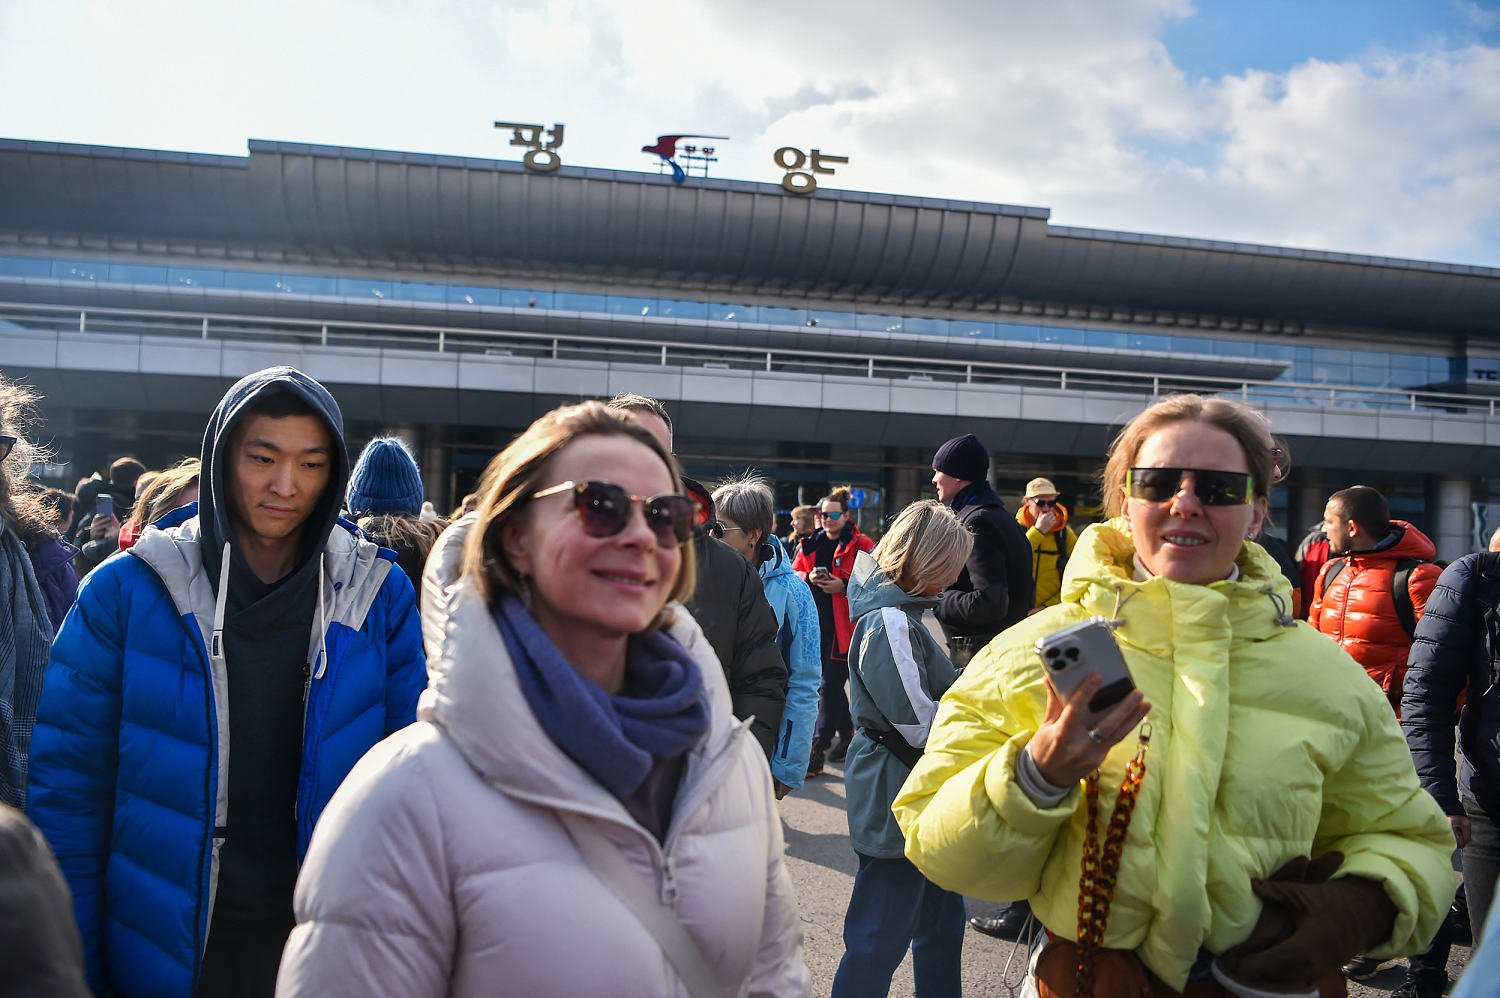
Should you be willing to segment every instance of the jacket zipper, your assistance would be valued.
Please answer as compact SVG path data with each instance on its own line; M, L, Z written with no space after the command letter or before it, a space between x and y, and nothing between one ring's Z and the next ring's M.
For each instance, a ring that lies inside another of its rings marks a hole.
M675 846L685 822L719 787L732 764L741 739L747 736L750 719L742 721L736 719L722 749L706 762L702 776L674 809L673 816L665 841L658 847L653 836L646 834L646 838L658 849L662 860L663 880L661 895L664 904L675 904L678 892L674 866Z

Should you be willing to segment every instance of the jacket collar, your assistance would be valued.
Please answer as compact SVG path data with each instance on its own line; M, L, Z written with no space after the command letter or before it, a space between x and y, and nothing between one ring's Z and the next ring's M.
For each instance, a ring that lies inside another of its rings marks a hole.
M1004 507L1002 503L987 481L977 481L970 484L958 492L950 502L950 506L954 512L959 512L971 505L979 507Z
M1088 613L1124 621L1116 636L1156 655L1170 656L1175 642L1185 636L1227 631L1237 639L1266 640L1288 627L1292 610L1291 588L1272 558L1258 545L1246 542L1235 561L1239 577L1200 586L1156 577L1140 582L1133 577L1135 548L1131 536L1123 528L1123 520L1118 519L1090 526L1081 534L1064 574L1063 600L1079 602ZM1132 626L1132 621L1146 622L1145 626Z

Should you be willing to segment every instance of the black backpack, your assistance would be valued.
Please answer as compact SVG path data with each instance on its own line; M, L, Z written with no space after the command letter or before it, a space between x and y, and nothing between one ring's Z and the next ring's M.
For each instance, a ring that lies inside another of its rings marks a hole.
M1417 621L1409 590L1409 581L1412 570L1419 565L1427 563L1424 559L1405 558L1397 561L1391 583L1392 595L1398 618L1408 638L1414 638ZM1335 578L1343 569L1348 561L1344 556L1329 559L1321 588L1321 599L1325 597Z

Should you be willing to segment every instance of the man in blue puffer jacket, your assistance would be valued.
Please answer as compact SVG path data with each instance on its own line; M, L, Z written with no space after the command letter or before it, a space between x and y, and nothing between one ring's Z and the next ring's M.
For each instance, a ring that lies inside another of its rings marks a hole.
M389 552L370 543L338 515L349 467L339 406L319 383L290 367L252 373L229 389L214 413L203 440L201 502L174 512L146 530L132 550L114 556L89 576L52 647L33 740L29 811L57 857L71 888L90 987L134 998L271 995L283 943L292 925L292 888L313 827L342 778L369 747L412 721L426 676L413 588Z

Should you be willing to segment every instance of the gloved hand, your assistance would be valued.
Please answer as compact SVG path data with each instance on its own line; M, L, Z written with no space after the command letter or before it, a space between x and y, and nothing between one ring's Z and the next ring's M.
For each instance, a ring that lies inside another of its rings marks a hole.
M1315 981L1388 936L1398 912L1380 883L1358 876L1329 880L1344 859L1341 853L1330 852L1311 862L1305 857L1294 858L1266 880L1252 879L1252 891L1265 902L1262 914L1248 939L1217 957L1219 968L1229 976L1261 990L1288 991L1309 990Z

